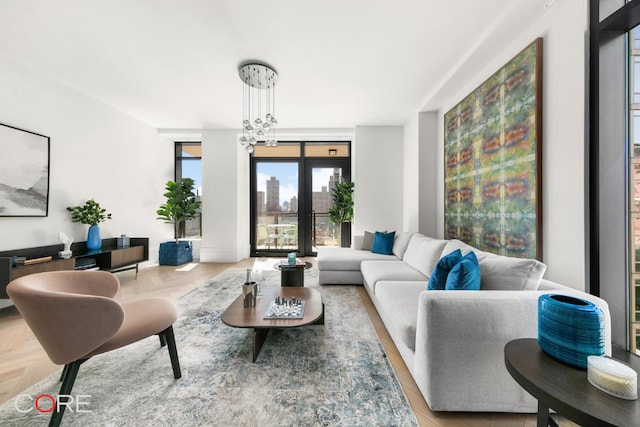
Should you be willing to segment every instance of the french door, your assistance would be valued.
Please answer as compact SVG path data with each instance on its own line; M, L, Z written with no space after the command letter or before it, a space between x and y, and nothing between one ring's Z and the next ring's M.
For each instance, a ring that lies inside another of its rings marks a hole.
M318 246L340 246L340 224L331 224L328 219L328 212L332 202L332 191L336 182L343 178L350 179L350 144L346 142L332 143L289 142L281 143L276 147L264 147L258 144L251 159L251 256L283 256L290 252L295 252L300 256L311 256L316 254Z

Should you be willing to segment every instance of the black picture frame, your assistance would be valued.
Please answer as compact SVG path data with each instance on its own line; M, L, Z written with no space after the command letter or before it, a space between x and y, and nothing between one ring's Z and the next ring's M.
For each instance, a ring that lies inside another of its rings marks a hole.
M50 164L50 137L8 125L0 123L0 217L48 217Z

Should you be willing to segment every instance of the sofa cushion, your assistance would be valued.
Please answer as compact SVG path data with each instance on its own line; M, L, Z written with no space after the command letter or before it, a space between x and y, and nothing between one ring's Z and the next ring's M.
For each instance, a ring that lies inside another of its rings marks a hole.
M480 251L476 252L480 266L482 281L481 288L484 290L536 290L538 287L546 269L546 265L534 259L526 259L503 256Z
M546 265L536 260L510 257L495 254L478 250L471 246L458 240L453 239L448 241L443 251L443 256L457 249L461 249L463 256L471 250L475 252L480 266L481 274L481 290L536 290L546 270Z
M401 282L391 281L379 281L376 286L376 294L378 306L385 312L386 316L380 316L392 320L389 325L385 324L389 331L394 341L398 339L411 349L415 351L417 317L419 297L419 294L425 290L423 281L406 281Z
M427 287L428 290L445 290L448 276L451 270L463 257L461 251L457 248L456 250L442 257L438 262L429 279Z
M361 249L364 250L371 250L374 236L374 233L368 231L364 231L364 236L362 241L362 245Z
M395 231L389 232L380 232L376 231L374 237L371 249L371 252L381 254L389 255L393 255L393 247L395 236Z
M445 288L447 290L479 290L481 286L481 272L476 255L472 250L464 256L451 270L447 276ZM455 250L452 254L458 253Z
M393 249L393 254L397 256L397 257L401 259L403 258L411 238L416 232L402 232L400 233L396 233Z
M360 265L363 260L399 260L395 255L389 255L375 254L369 251L348 248L332 247L320 247L318 250L317 264L319 270L346 271L360 271Z
M404 262L399 260L395 261L386 261L364 260L361 264L361 271L364 281L365 286L369 288L370 293L375 294L377 281L422 281L423 287L423 291L428 278Z
M415 233L411 238L403 258L403 261L426 276L430 276L441 256L447 242L446 240L434 239L423 235L419 233Z
M478 251L477 249L459 240L455 239L452 239L447 241L442 253L443 256L448 254L452 252L457 249L460 249L463 256L467 254L468 252L473 251Z

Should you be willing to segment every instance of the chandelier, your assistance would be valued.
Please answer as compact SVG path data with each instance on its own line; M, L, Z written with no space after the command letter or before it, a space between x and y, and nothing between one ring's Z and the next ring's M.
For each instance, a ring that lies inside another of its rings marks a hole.
M275 135L275 129L278 123L275 117L275 87L278 77L277 72L267 64L252 61L239 66L239 76L243 83L243 118L242 125L243 133L239 140L240 144L244 146L249 153L253 153L254 147L259 140L264 140L265 146L274 147L278 144Z

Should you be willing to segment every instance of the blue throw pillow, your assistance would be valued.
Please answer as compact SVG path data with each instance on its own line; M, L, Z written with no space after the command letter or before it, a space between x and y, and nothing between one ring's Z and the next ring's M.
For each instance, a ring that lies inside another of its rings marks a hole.
M430 290L445 290L446 286L447 278L451 270L462 258L462 253L460 249L456 249L456 250L442 257L438 262L429 279L427 289Z
M374 237L372 245L371 252L380 254L391 255L393 254L393 247L395 235L395 231L386 233L376 231Z
M445 290L480 290L481 280L480 267L475 253L471 251L462 258L450 271L446 281Z

